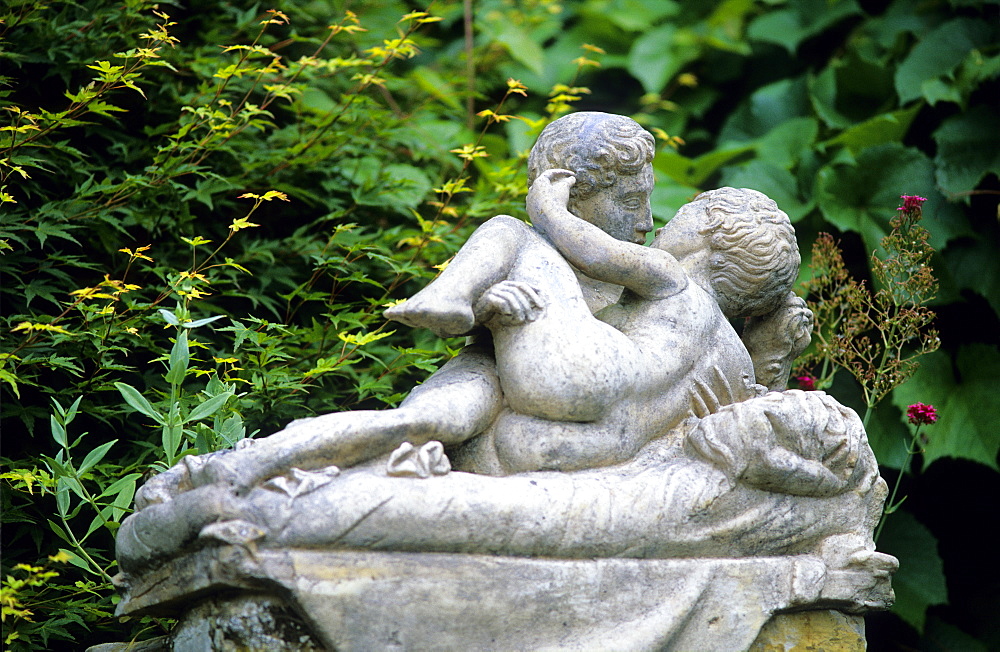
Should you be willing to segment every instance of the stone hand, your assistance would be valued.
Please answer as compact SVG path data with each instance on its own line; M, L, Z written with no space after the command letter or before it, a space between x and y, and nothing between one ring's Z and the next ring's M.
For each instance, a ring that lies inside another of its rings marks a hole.
M529 189L527 199L527 208L533 223L546 206L553 206L564 210L569 202L570 190L576 181L575 175L568 170L555 168L547 170L537 177Z
M491 320L495 323L506 326L512 326L534 321L541 315L545 304L541 296L533 286L523 282L506 280L493 285L485 292L477 303L475 310L477 321L481 323L488 324Z

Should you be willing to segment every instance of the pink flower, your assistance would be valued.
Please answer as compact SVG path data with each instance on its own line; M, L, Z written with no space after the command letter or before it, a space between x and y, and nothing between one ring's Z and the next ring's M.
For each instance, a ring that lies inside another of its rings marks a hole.
M903 200L903 205L896 210L906 212L920 210L923 202L927 201L927 199L923 197L912 195L901 195L901 199Z
M806 375L804 376L795 377L795 379L801 389L807 391L812 391L816 389L816 379L812 376Z
M921 403L917 403L907 407L907 416L910 423L914 425L929 425L935 423L938 419L938 415L934 406Z

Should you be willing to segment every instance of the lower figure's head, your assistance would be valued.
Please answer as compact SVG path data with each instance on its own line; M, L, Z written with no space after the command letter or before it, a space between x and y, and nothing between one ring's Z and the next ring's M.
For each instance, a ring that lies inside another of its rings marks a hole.
M649 201L653 181L650 163L655 152L655 142L652 136L633 120L624 116L595 112L578 112L560 118L545 128L531 151L528 162L528 185L546 170L559 168L571 171L577 179L570 192L568 208L572 213L594 224L614 237L628 241L643 241L645 233L653 229Z
M775 202L762 193L749 189L736 189L727 187L703 193L681 210L694 210L703 215L704 221L697 231L706 239L711 251L708 261L709 282L724 314L731 319L763 315L776 310L786 299L798 274L801 260L793 228L787 215L779 209Z

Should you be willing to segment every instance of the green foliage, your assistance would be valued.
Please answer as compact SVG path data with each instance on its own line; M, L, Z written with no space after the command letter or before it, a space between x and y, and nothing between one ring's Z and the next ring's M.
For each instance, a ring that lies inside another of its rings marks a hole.
M927 606L947 603L948 595L943 573L942 563L937 551L937 543L931 532L908 513L901 511L888 520L880 542L900 560L900 567L893 579L893 587L896 597L895 612L907 622L922 632L924 625Z
M4 439L4 630L11 650L154 634L159 623L119 624L112 619L113 534L142 478L188 454L226 447L245 437L272 433L294 418L338 410L392 406L460 345L388 326L380 312L428 282L482 220L500 212L523 216L524 156L543 124L572 107L630 114L661 138L653 216L661 223L697 191L725 184L756 188L774 197L795 222L804 252L820 232L834 232L845 246L845 272L871 284L870 255L888 233L899 195L920 194L940 289L933 308L950 319L939 325L942 346L870 416L869 435L884 467L904 466L908 435L901 412L911 402L935 403L942 417L927 433L923 459L906 480L918 495L925 470L940 458L960 456L997 469L997 400L986 384L996 376L1000 310L997 134L1000 33L993 3L899 0L673 2L664 0L476 0L471 43L466 41L462 1L436 2L427 14L397 0L356 3L281 0L273 11L213 0L193 8L156 8L150 0L124 2L15 0L0 10L0 198L0 384ZM927 556L926 573L901 570L898 613L906 622L962 640L962 630L925 610L945 598L933 537L907 510L920 511L912 498L887 523L883 547L903 558ZM829 390L860 412L869 404L859 384L840 374Z

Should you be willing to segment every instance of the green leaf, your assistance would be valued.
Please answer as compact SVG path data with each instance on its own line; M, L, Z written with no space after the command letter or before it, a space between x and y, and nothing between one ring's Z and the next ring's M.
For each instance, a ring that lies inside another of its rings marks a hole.
M792 79L784 79L761 88L739 105L726 121L717 141L723 143L746 142L766 135L793 119L805 117L811 115L811 108L805 76Z
M791 169L812 149L819 131L819 124L815 118L807 117L792 118L777 126L760 139L757 150L758 158L786 169Z
M50 519L48 519L48 523L50 528L59 538L68 543L72 543L72 541L62 526L58 525L57 523Z
M986 22L969 18L956 18L941 25L921 38L905 60L896 68L895 85L901 103L905 103L923 96L930 101L927 92L940 93L939 86L932 84L925 86L926 82L952 75L970 52L989 43L992 30ZM934 96L935 101L941 97Z
M932 162L919 150L892 143L864 149L852 163L849 157L826 165L817 172L814 195L825 219L842 231L854 231L862 235L867 250L875 251L888 230L888 222L896 213L900 195L919 195L929 198L924 205L924 226L931 232L930 243L934 248L942 248L953 238L970 233L967 218L953 206L949 206L935 189Z
M58 512L60 515L65 516L69 512L70 506L70 487L65 483L66 478L59 478L55 494Z
M225 315L217 315L215 316L201 319L189 322L182 323L182 326L187 329L191 329L206 325L215 321L221 319L225 317Z
M142 474L136 473L131 473L121 478L120 478L103 490L99 497L100 498L116 495L125 490L130 483L134 486L136 480L142 477Z
M434 97L453 110L461 110L461 104L458 99L458 90L454 88L436 71L426 66L420 66L413 70L411 78L423 92ZM322 111L331 111L335 109L335 104L327 98L328 106ZM322 94L324 98L328 97Z
M973 652L990 652L990 648L986 644L963 631L959 628L944 621L932 612L925 621L925 640L934 642L936 649L943 652L950 651Z
M900 142L907 133L912 122L922 105L918 103L906 109L880 115L845 129L835 137L822 143L824 147L841 146L846 147L856 154L866 148L880 144Z
M835 128L844 128L851 124L852 120L839 112L836 107L837 93L837 73L835 65L830 65L819 74L810 77L809 82L810 97L814 110L827 126Z
M172 466L176 461L176 455L180 446L183 432L181 424L162 427L161 441L168 466Z
M937 144L937 152L935 159L937 170L936 179L945 192L953 194L966 193L976 188L984 177L990 174L1000 175L1000 131L998 127L996 109L981 105L945 120L934 133L934 139Z
M165 376L165 380L172 385L182 385L187 372L190 360L190 356L187 331L182 329L178 333L170 354L168 371Z
M507 21L502 29L495 37L497 42L503 44L507 49L512 57L538 75L543 75L545 64L545 54L543 50L530 33L515 23Z
M907 406L920 402L934 405L938 410L939 420L935 424L922 427L922 434L927 435L923 458L925 467L940 457L968 458L998 470L997 456L1000 451L1000 430L995 425L1000 422L1000 402L996 389L996 380L1000 375L1000 353L996 348L983 344L972 344L959 349L957 356L957 367L954 371L948 355L942 350L920 358L920 367L911 379L893 391L892 401L904 414Z
M103 460L108 451L118 440L114 439L99 446L86 455L84 459L80 464L78 472L82 475L88 471Z
M997 255L995 245L987 239L965 239L951 243L941 254L945 264L943 272L952 274L950 280L955 286L956 290L970 290L984 297L998 317L1000 314L1000 259Z
M126 402L137 411L152 419L162 426L165 422L165 419L136 389L129 385L124 383L116 382L115 386L119 391Z
M136 478L130 476L129 480L121 486L113 502L112 516L111 520L115 522L120 522L124 515L130 510L136 489Z
M655 156L653 163L654 169L665 174L682 185L698 187L713 173L727 163L754 150L755 144L748 144L715 150L695 159L689 159L671 149L664 149Z
M168 324L175 326L180 326L180 320L176 317L172 311L166 309L158 309L159 314L161 315Z
M651 198L652 213L658 224L663 224L675 215L679 208L693 199L701 191L697 188L686 186L681 186L666 182L656 182Z
M793 55L803 41L822 32L832 25L850 16L861 14L861 9L854 0L838 0L831 2L827 0L798 0L793 3L788 3L787 8L764 14L753 21L746 30L748 39L777 44L787 49Z
M51 433L53 438L57 444L64 448L69 448L66 429L59 421L55 415L50 415L50 421Z
M937 550L937 542L932 533L907 512L898 511L888 516L879 541L879 549L898 558L900 563L899 569L891 579L896 598L892 611L919 631L923 631L927 606L947 603L948 598L942 562Z
M226 401L234 395L231 391L208 399L193 409L182 423L188 423L202 419L212 415L226 403Z
M47 222L38 222L32 230L34 234L38 237L40 245L44 247L47 239L51 237L67 240L79 245L79 241L68 232L77 227L69 226L63 228Z
M660 0L653 2L638 0L613 0L606 7L602 7L602 17L624 30L632 32L646 32L661 19L670 16L676 16L682 10L678 3L672 0Z
M774 164L759 160L753 160L743 165L724 168L721 183L727 186L749 188L762 192L775 201L782 210L787 214L792 222L800 220L814 208L813 202L804 202L798 190L797 181L790 171Z
M911 434L900 415L900 411L889 402L883 400L873 412L867 427L867 433L870 445L881 467L900 469L910 461L911 457L907 453L911 438Z
M679 28L672 23L667 23L646 33L634 42L628 56L626 65L628 72L642 83L644 90L648 93L658 93L662 91L669 80L682 70L685 65L694 60L702 53L698 37L690 30Z

